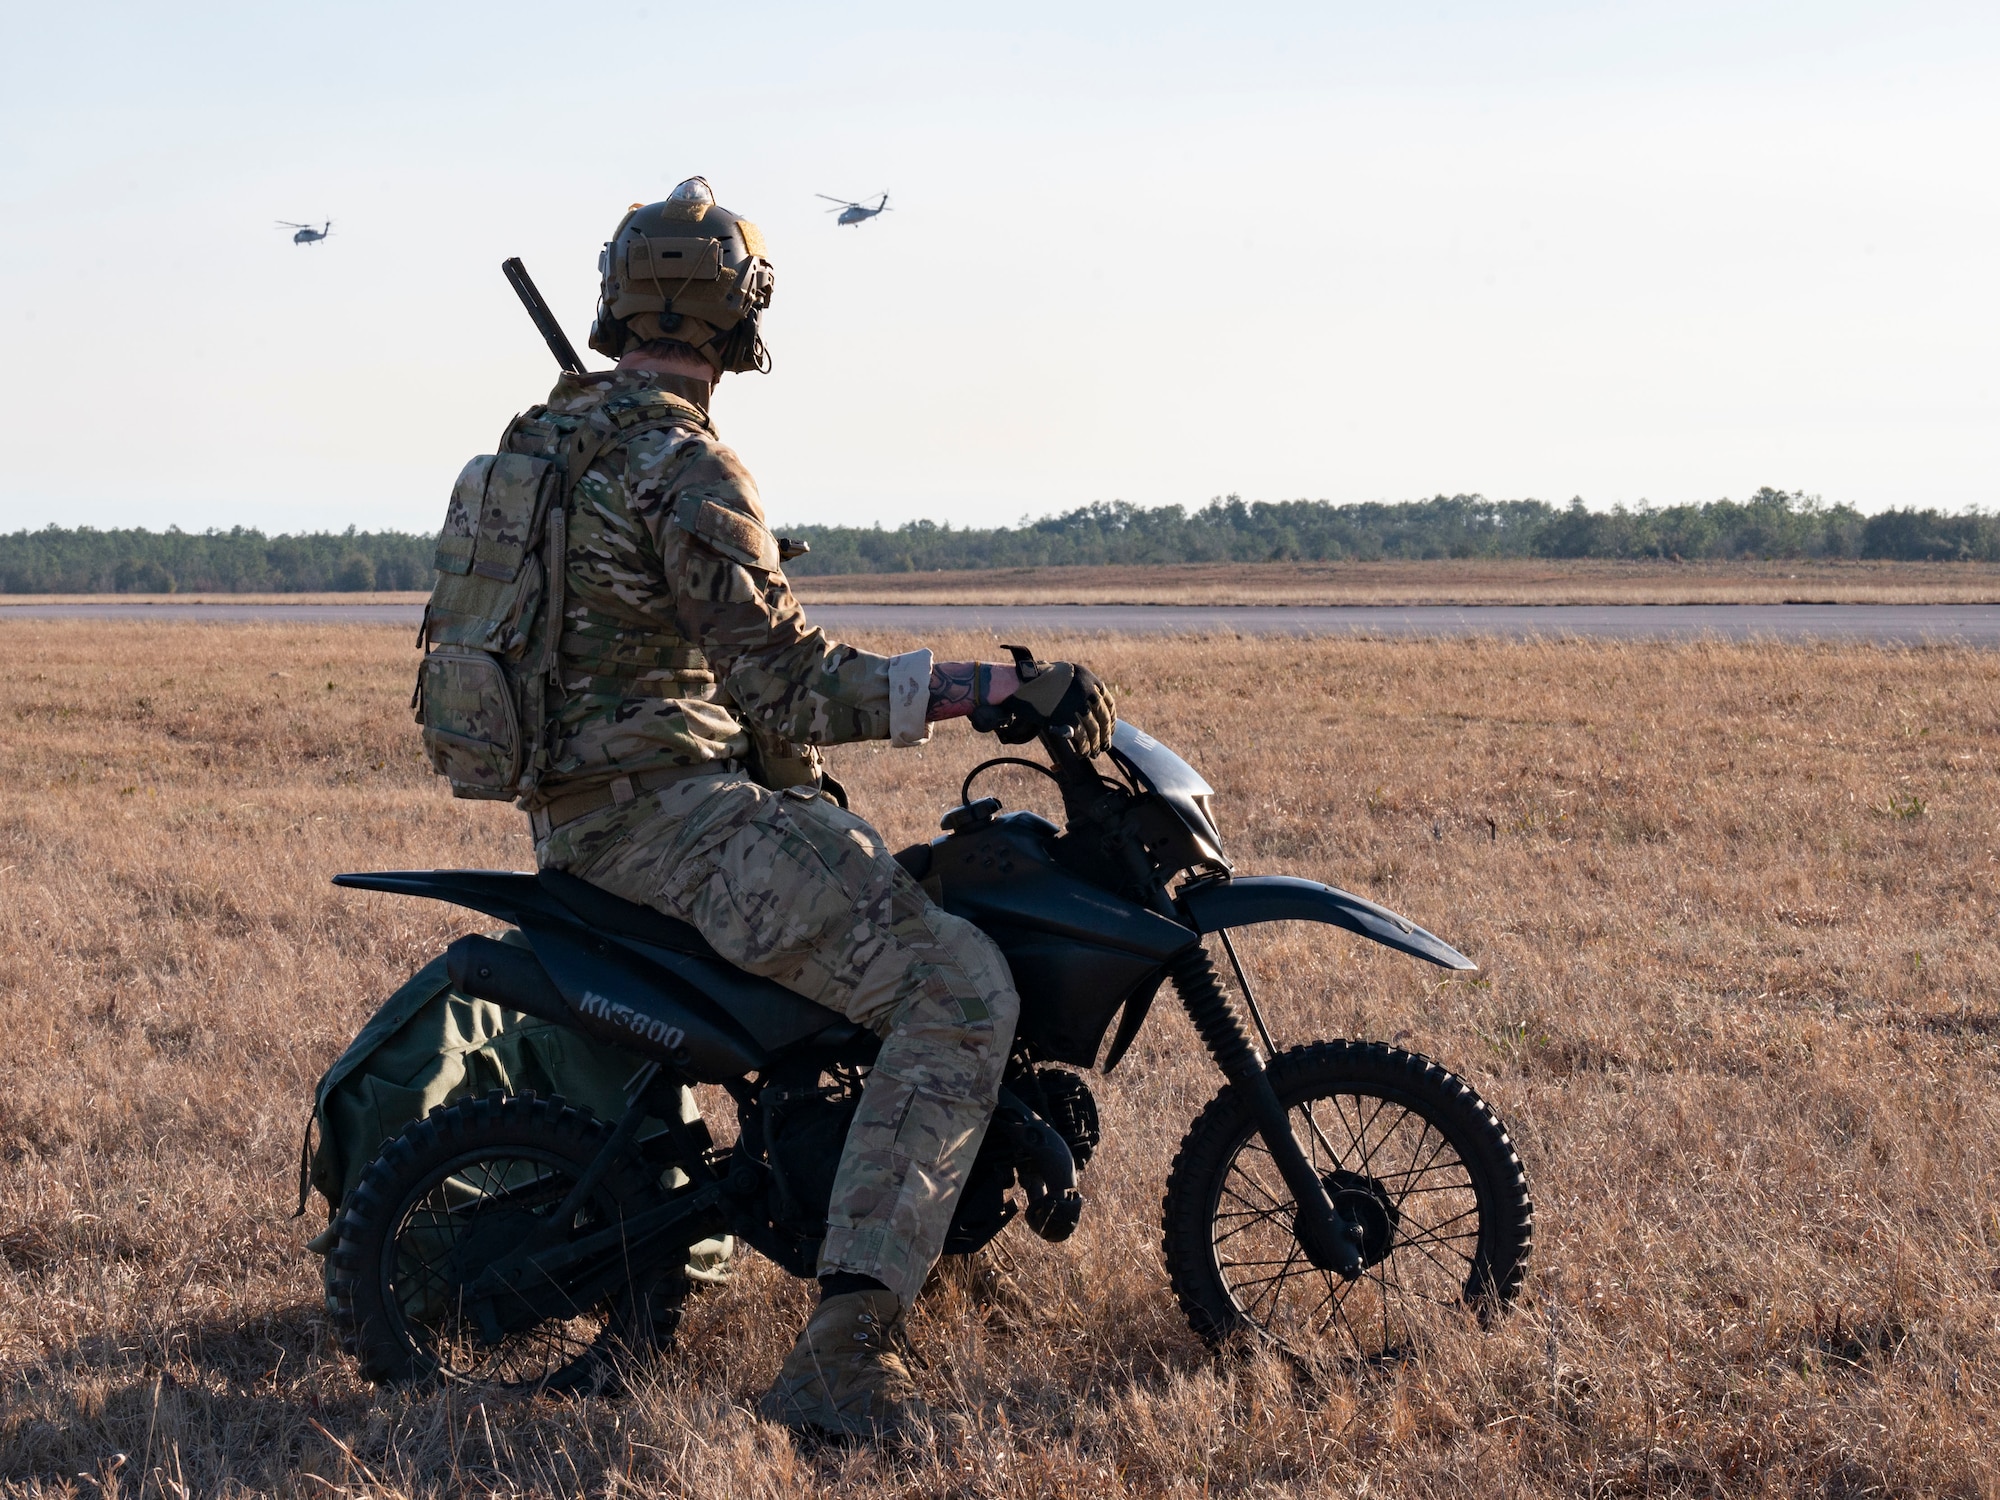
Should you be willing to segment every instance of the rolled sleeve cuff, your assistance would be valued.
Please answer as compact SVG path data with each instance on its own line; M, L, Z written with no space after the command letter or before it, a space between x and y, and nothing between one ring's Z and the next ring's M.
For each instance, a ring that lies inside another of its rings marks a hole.
M929 648L889 657L888 668L890 743L898 748L925 744L931 734L927 718L933 655Z

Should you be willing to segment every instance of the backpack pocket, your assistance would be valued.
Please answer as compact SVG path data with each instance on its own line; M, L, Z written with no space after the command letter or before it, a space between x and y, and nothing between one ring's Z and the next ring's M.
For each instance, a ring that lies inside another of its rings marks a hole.
M519 454L481 455L467 463L455 483L435 557L437 575L425 617L424 638L429 642L491 651L511 660L518 659L534 633L545 590L543 530L560 483L560 470L551 460Z
M438 573L462 576L468 573L505 583L514 581L525 558L537 542L542 519L559 486L559 467L548 458L511 453L475 457L464 466L454 486L434 558Z
M559 484L559 467L549 459L509 453L491 457L473 551L471 572L501 582L514 582L525 559L539 541L541 523Z
M417 714L426 753L435 771L450 780L455 797L505 800L518 794L523 758L523 743L514 687L500 661L488 652L441 644L428 653L419 669Z

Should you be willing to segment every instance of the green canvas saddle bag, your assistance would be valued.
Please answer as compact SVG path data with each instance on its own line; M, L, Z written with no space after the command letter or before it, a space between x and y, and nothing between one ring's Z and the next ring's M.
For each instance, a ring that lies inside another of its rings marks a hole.
M461 994L451 987L442 955L419 970L382 1005L318 1082L301 1161L299 1214L315 1189L329 1204L329 1228L307 1244L317 1255L330 1255L339 1208L383 1145L410 1123L443 1106L496 1091L556 1096L614 1123L625 1110L625 1086L646 1061L632 1053L535 1017ZM732 1247L727 1237L701 1242L690 1254L689 1274L704 1280L724 1279ZM682 1089L682 1119L700 1118L692 1090ZM666 1127L651 1119L640 1127L641 1140ZM523 943L519 933L500 934L502 942ZM685 1180L676 1168L669 1187Z

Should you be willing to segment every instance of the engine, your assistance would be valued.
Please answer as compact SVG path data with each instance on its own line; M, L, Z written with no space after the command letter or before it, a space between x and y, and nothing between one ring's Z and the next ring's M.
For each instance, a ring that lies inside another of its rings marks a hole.
M1013 1191L1022 1190L1028 1226L1046 1240L1065 1240L1076 1226L1084 1203L1074 1181L1102 1139L1096 1102L1083 1078L1062 1068L1040 1067L1017 1072L1005 1085L991 1126L973 1165L945 1243L944 1253L966 1254L985 1246L1024 1210ZM859 1101L859 1078L774 1078L760 1093L761 1136L771 1174L768 1210L773 1227L784 1239L783 1263L806 1267L798 1274L810 1274L824 1230L839 1158Z

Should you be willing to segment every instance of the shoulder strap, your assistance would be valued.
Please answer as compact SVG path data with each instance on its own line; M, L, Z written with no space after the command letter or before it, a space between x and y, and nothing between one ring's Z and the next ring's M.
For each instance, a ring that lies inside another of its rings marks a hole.
M661 390L641 388L604 403L575 425L562 441L557 456L562 468L561 486L549 510L545 572L548 582L545 669L551 686L559 691L562 683L561 639L564 632L568 509L576 485L598 459L645 433L675 426L693 426L712 436L714 428L706 413L692 403ZM515 420L540 419L546 408L536 408Z
M595 461L645 433L673 426L692 426L711 436L714 429L708 416L692 403L658 389L641 389L610 400L588 414L563 443L560 457L564 467L563 502L566 506L571 491Z

